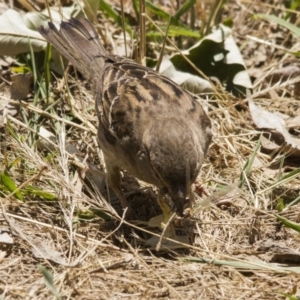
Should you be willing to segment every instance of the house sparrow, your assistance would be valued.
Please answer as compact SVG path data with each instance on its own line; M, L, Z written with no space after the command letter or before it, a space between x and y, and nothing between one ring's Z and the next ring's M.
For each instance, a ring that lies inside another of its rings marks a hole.
M184 206L188 203L191 192L190 188L198 174L212 137L211 122L201 106L191 95L170 79L149 68L140 65L131 60L109 54L104 48L92 23L85 18L77 19L73 18L66 22L62 22L59 30L50 22L48 28L40 27L39 32L87 78L92 82L96 104L96 108L99 120L98 137L99 144L103 152L107 169L107 178L109 186L114 190L121 202L123 208L130 207L121 189L121 169L127 170L129 174L141 180L154 185L158 188L158 202L163 212L162 228L166 225L174 212L183 217ZM171 224L165 236L174 237L174 230Z

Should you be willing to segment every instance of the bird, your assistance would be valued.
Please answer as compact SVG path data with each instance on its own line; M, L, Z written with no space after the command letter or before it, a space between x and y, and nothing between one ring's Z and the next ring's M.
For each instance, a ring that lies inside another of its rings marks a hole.
M104 47L100 40L95 26L85 16L78 19L72 18L67 21L62 21L58 30L52 22L48 22L48 26L39 28L40 34L74 65L92 84L98 121L98 131L97 136L99 145L103 153L106 167L108 185L115 192L123 208L131 208L121 188L121 170L125 170L133 177L158 187L157 201L162 211L162 216L160 226L164 231L165 237L176 238L174 226L170 221L175 213L180 217L184 217L184 209L190 203L192 195L191 186L196 179L212 139L212 130L211 121L201 105L195 97L170 79L150 68L141 65L128 58L110 54Z

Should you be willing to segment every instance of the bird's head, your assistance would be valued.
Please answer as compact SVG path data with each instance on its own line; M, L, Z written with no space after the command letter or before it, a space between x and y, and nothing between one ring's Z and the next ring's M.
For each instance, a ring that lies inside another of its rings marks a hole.
M206 151L203 147L201 142L195 131L190 129L186 124L181 123L175 119L170 119L163 124L158 123L149 128L148 135L145 139L145 145L148 153L152 171L160 183L159 187L164 189L170 196L173 202L172 209L178 213L178 215L183 216L184 208L190 194L190 186L195 180L200 170L204 157Z

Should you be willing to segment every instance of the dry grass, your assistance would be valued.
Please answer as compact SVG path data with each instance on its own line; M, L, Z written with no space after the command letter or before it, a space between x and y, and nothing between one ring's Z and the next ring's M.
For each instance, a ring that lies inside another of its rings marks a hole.
M57 139L33 137L31 142L32 127L25 124L22 114L17 118L9 117L10 128L1 129L1 144L0 161L11 163L20 160L10 170L10 175L19 186L25 182L57 196L57 200L45 200L33 195L25 196L25 202L18 201L14 196L1 192L0 236L6 233L13 239L12 243L0 243L0 299L55 299L36 265L43 265L53 276L53 285L62 299L285 299L284 294L295 295L300 283L299 269L283 269L299 265L300 259L300 233L283 226L276 216L278 199L282 198L286 205L300 194L300 177L263 192L274 183L278 172L288 172L299 166L299 160L288 160L279 168L284 153L265 153L259 148L255 156L254 162L243 186L239 188L240 176L246 163L253 154L261 133L253 125L246 101L224 94L221 99L202 100L207 107L213 123L214 139L198 179L211 196L204 196L202 200L198 195L192 218L181 221L192 242L188 248L156 252L143 244L153 230L147 226L147 221L160 212L155 202L155 189L126 176L123 187L136 210L136 219L127 222L116 214L121 211L118 202L112 194L109 204L95 186L82 179L88 175L86 164L96 166L97 187L105 189L105 174L100 150L96 142L97 120L93 109L94 103L86 86L69 76L68 83L75 100L71 101L61 82L57 82L54 99L61 99L61 104L56 107L60 113L44 113L41 101L40 112L32 105L22 104L21 112L29 118L38 117L42 119L43 127L55 133ZM233 34L243 50L244 58L250 73L256 71L260 79L273 69L293 63L295 59L274 47L246 38L253 36L284 46L287 39L285 32L271 24L251 19L250 14L254 12L270 12L273 7L254 1L232 1L225 12L233 17L235 26ZM254 87L253 96L255 103L271 111L278 111L294 117L300 111L300 101L294 99L290 82L274 86L261 80ZM300 203L283 212L282 216L299 223L300 213ZM292 44L298 41L290 36L288 43ZM4 162L0 167L0 172L4 171ZM67 123L64 118L73 116ZM282 44L276 40L282 36ZM17 134L17 138L13 137L12 130ZM203 259L202 263L192 260ZM220 191L220 185L227 187Z

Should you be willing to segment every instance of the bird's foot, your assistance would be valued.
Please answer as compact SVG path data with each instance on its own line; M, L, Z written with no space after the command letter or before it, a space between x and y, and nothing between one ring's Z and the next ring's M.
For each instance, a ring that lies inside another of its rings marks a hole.
M172 222L168 223L169 222L164 222L165 219L163 215L159 215L149 220L148 225L150 227L158 227L162 229L163 230L162 235L163 233L163 237L153 236L146 241L146 245L150 246L152 248L156 248L157 250L162 249L168 249L166 248L173 249L183 248L185 247L189 244L189 240L188 236L180 236L176 235L175 230L175 229ZM165 239L168 238L170 239Z

